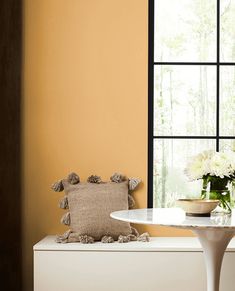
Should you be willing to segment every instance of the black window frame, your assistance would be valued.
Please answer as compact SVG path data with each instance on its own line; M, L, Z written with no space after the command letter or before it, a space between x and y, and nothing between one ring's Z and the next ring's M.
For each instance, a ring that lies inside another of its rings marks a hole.
M235 62L221 62L220 59L220 0L216 0L216 25L217 23L216 32L216 62L155 62L154 57L154 47L155 17L154 13L155 7L155 3L159 0L149 0L148 5L148 198L148 208L153 208L153 154L153 145L155 139L212 139L216 140L216 151L219 151L219 141L222 139L228 139L232 140L235 139L235 136L220 136L220 131L220 67L225 66L235 66ZM216 66L216 134L213 136L170 136L166 136L154 135L154 68L158 65L175 65L179 66L184 65L194 65L198 66L201 65Z

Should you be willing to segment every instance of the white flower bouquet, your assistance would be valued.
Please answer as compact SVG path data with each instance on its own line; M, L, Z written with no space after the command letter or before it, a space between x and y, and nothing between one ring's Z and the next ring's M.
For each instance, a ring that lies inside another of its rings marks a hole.
M235 152L230 151L222 152L205 151L192 157L188 163L185 172L188 177L191 181L202 179L203 181L202 192L201 194L202 198L219 199L220 201L220 207L221 207L231 213L231 204L232 202L229 187L229 185L232 185L235 180Z

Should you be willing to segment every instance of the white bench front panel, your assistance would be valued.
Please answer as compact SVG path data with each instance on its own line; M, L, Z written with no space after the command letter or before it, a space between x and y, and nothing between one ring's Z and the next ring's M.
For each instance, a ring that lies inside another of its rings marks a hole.
M86 246L79 245L76 251L76 245L60 245L56 245L54 250L51 244L47 250L46 246L42 244L34 250L34 291L109 291L179 291L206 291L206 273L202 251L196 242L193 246L194 252L188 246L189 252L184 245L174 247L173 239L170 245L171 238L165 238L168 251L157 250L150 244L144 243L143 247L145 250L141 252L140 243L137 244L138 251L132 243L133 251L130 251L131 244L122 247L130 250L120 251L121 245L107 246L107 250L105 250L105 245L97 245L97 251L95 246L87 246L93 249L86 251ZM222 271L220 291L235 291L235 252L229 250L225 255ZM162 239L159 244L164 246ZM197 239L193 238L192 244Z

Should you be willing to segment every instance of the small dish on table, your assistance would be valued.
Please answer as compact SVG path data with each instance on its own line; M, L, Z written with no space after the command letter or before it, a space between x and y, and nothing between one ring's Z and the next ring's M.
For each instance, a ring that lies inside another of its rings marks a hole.
M218 206L219 202L219 200L205 199L198 199L195 198L191 199L180 199L176 200L176 206L177 206L181 208L185 211L187 216L210 216L211 211L212 211Z

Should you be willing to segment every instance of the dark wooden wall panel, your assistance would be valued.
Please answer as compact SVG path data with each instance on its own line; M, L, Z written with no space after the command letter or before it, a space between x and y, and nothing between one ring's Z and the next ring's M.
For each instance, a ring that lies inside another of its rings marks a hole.
M0 3L0 215L1 219L0 234L0 267L1 285L4 291L11 290L17 291L22 289L21 274L21 201L20 146L20 121L21 87L22 32L22 4L21 0L1 0Z

